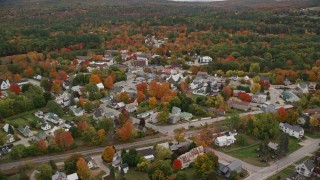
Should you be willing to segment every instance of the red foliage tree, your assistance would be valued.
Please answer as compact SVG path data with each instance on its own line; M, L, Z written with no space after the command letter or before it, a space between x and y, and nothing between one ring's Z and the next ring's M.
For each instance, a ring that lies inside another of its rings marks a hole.
M112 77L110 76L109 76L104 80L104 84L105 88L110 89L112 88L114 82Z
M68 131L63 130L65 129L58 129L60 130L56 130L54 134L55 143L61 147L62 148L66 149L70 147L74 140L70 132Z
M146 93L147 91L147 84L144 82L137 84L136 88L137 90L138 91L142 91L140 92Z
M286 110L282 107L280 108L279 108L277 112L278 120L278 121L283 122L285 122L287 120L288 114Z
M46 152L47 150L47 144L45 140L43 139L45 138L41 138L39 141L39 150L43 152Z
M89 125L86 121L80 121L77 123L77 127L80 132L83 132L88 129Z
M142 102L145 98L145 96L143 92L142 91L138 91L137 94L137 99L138 103Z
M21 91L21 90L20 86L16 83L11 83L10 88L9 86L9 91L15 93L17 95L19 95Z
M182 166L182 164L181 160L177 159L176 158L173 162L173 168L176 172L177 171L181 170Z
M64 81L65 80L68 78L68 74L64 71L63 70L59 70L57 74L57 79Z
M251 96L250 95L246 93L240 92L238 95L239 99L246 102L251 102Z

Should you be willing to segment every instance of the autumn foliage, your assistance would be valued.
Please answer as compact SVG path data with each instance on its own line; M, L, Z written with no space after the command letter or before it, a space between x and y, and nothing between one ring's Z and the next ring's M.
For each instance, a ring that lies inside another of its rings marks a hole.
M89 128L89 124L85 121L80 121L77 123L77 127L80 132L83 132Z
M118 129L117 133L120 140L125 141L129 140L131 136L133 125L131 121L127 121L122 127Z
M16 83L11 83L10 88L9 86L9 91L15 93L17 95L19 95L21 91L21 90L20 86Z
M278 121L283 122L285 122L287 120L288 114L286 110L284 110L286 109L282 107L278 109L277 113Z
M104 84L105 88L110 89L112 88L114 81L112 77L110 76L109 76L105 79L104 80Z
M90 83L97 84L101 82L100 77L97 75L94 74L90 76L89 81Z
M65 149L70 148L70 147L72 144L74 140L70 132L68 131L63 130L65 129L58 129L60 130L56 130L54 134L55 143L60 146L60 147Z
M173 168L176 172L177 171L181 170L182 166L182 164L181 160L177 159L176 158L173 162Z
M238 95L239 99L246 102L251 102L251 96L250 95L246 93L240 92Z
M91 173L89 168L88 167L87 163L84 158L80 157L77 162L76 164L77 168L77 173L80 179L81 179L85 180L90 179Z
M102 159L106 162L111 162L115 153L115 149L111 146L107 146L104 150L102 155Z

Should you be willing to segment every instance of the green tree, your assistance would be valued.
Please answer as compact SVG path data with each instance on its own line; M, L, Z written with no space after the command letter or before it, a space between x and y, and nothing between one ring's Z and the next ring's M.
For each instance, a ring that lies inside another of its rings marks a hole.
M250 65L249 72L257 74L258 73L260 73L260 64L258 63L253 63Z
M197 174L201 176L205 173L210 171L215 170L218 168L218 157L212 152L208 152L208 153L201 155L196 158L194 163Z
M158 160L162 160L171 159L172 151L169 149L165 148L162 146L157 146L156 149L155 159L156 161Z
M85 85L85 90L89 95L89 100L91 100L91 101L99 99L101 96L101 95L98 88L95 84L90 83L90 84Z
M110 119L104 118L100 120L99 119L98 125L99 129L103 129L107 132L111 131L113 129L114 125L113 121Z
M46 107L47 107L48 112L51 112L56 114L61 117L64 115L64 112L61 106L56 103L56 102L51 100L49 101L48 102Z
M176 176L176 180L188 180L187 174L185 172L181 171L179 171Z
M37 169L39 172L40 173L36 174L36 179L38 180L42 180L51 179L52 174L52 170L51 166L47 164L45 164L38 166Z
M233 114L230 116L226 117L225 121L224 121L226 126L229 127L229 130L238 129L240 125L241 121L241 119L239 115L240 114Z
M283 133L280 135L279 146L279 153L283 155L284 154L286 154L289 150L289 135L287 133Z
M0 170L0 179L3 180L7 180L8 179L4 172Z
M24 152L26 148L24 145L20 144L15 146L11 149L10 156L12 159L19 159L23 157L24 156Z
M157 117L160 122L165 123L169 120L169 111L166 109L158 113Z
M127 163L130 167L135 167L138 163L140 159L140 156L135 149L130 149L128 153L125 153L122 157L122 161L123 163Z
M172 109L174 106L179 107L181 106L181 102L179 98L179 96L178 98L177 96L173 98L169 103L169 109Z
M150 164L150 163L146 158L142 157L140 157L140 159L137 165L137 170L144 172L146 172Z
M77 166L76 164L78 160L80 157L85 158L80 154L73 154L64 161L64 168L67 174L71 174L76 172L77 170Z

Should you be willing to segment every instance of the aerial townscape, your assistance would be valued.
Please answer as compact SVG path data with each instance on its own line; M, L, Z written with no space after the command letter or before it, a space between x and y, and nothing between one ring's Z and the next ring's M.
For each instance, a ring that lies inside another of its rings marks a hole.
M80 0L0 0L0 180L218 180L307 180L320 179L320 0L314 0Z

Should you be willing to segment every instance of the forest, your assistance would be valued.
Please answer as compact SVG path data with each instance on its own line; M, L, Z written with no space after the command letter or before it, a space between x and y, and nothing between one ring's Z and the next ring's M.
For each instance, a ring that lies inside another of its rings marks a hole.
M141 51L158 54L164 57L159 64L172 64L189 61L194 54L211 56L215 62L205 68L209 73L221 69L224 73L230 70L238 70L248 72L251 63L260 63L261 72L268 72L277 68L286 70L277 73L287 76L291 75L289 70L309 70L315 73L303 72L299 74L307 80L310 75L312 80L317 79L317 69L313 69L320 57L320 21L319 0L295 0L289 1L257 0L232 0L223 2L205 3L184 3L155 0L150 1L142 0L129 1L101 0L86 1L38 0L28 1L24 0L12 1L5 0L0 2L0 56L15 60L16 56L11 55L26 54L32 52L42 53L41 61L56 60L72 63L77 55L102 54L104 50L111 49L120 50L127 49L131 52ZM159 39L168 37L168 43L158 48L146 45L143 40L150 36L155 36ZM1 67L2 72L6 72L9 68ZM21 58L17 61L13 61L13 65L20 62ZM292 80L297 77L293 74ZM164 58L170 56L170 60ZM35 71L38 67L32 67Z

